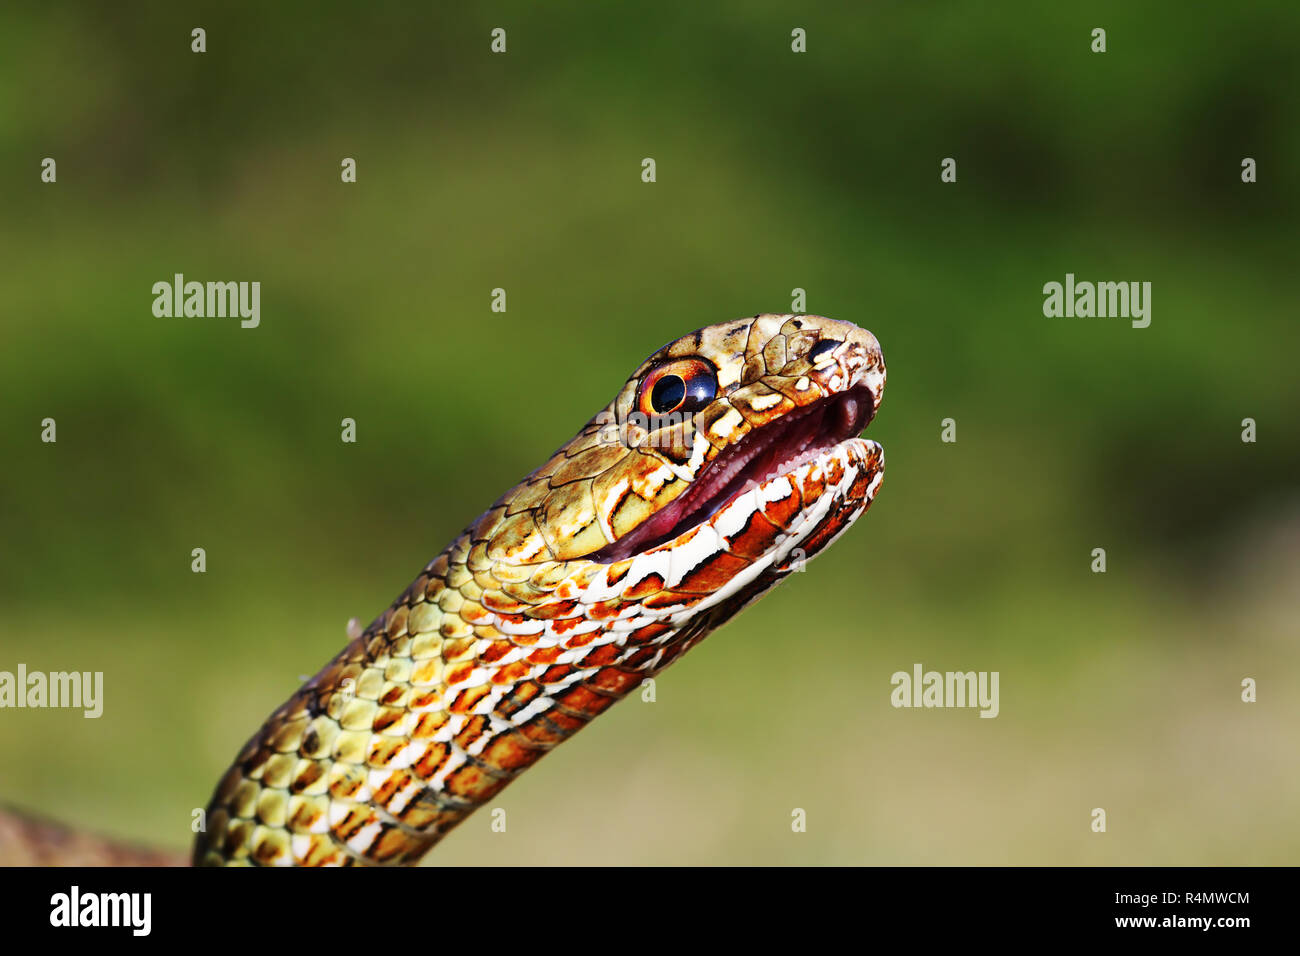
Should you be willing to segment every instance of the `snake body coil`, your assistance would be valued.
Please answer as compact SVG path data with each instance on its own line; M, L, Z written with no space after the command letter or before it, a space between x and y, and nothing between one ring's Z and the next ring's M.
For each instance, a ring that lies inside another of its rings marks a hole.
M611 403L544 464L503 496L427 566L401 596L263 723L217 786L192 855L196 864L321 865L414 864L450 830L527 768L829 544L869 507L884 475L881 447L856 436L875 414L886 382L883 358L874 335L851 324L813 316L766 314L699 330L658 350L638 368Z

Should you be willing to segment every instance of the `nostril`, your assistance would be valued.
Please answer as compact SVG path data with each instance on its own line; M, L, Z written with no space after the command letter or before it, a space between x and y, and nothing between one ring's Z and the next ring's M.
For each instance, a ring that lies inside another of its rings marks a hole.
M816 344L808 353L808 360L812 365L817 365L822 357L833 351L837 347L843 344L841 340L824 339Z

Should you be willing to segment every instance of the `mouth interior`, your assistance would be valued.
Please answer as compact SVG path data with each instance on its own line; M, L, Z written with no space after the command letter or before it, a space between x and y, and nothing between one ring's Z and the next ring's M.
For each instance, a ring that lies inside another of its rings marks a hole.
M631 532L589 556L589 560L608 564L661 545L710 518L738 495L782 473L786 473L861 432L875 415L872 393L864 386L855 386L845 391L832 395L746 434L742 439L722 451L700 471L689 487L666 507Z

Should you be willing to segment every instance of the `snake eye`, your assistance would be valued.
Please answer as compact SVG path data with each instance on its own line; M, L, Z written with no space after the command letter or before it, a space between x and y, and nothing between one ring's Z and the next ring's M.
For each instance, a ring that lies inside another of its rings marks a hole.
M643 379L638 392L637 409L650 418L675 413L693 413L708 404L716 395L717 383L716 372L708 362L700 359L681 359L667 362L652 369Z
M817 343L809 352L807 357L809 362L813 365L817 365L820 358L829 353L843 343L839 340L826 339Z

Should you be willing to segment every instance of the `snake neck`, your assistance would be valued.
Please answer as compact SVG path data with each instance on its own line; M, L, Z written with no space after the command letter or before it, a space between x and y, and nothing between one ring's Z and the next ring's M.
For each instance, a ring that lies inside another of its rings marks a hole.
M196 865L397 865L414 863L479 806L492 799L517 776L710 631L721 615L699 614L683 627L654 612L659 591L646 584L617 591L605 567L580 560L528 566L482 560L469 530L424 569L398 599L277 710L243 749L216 789L194 848Z

